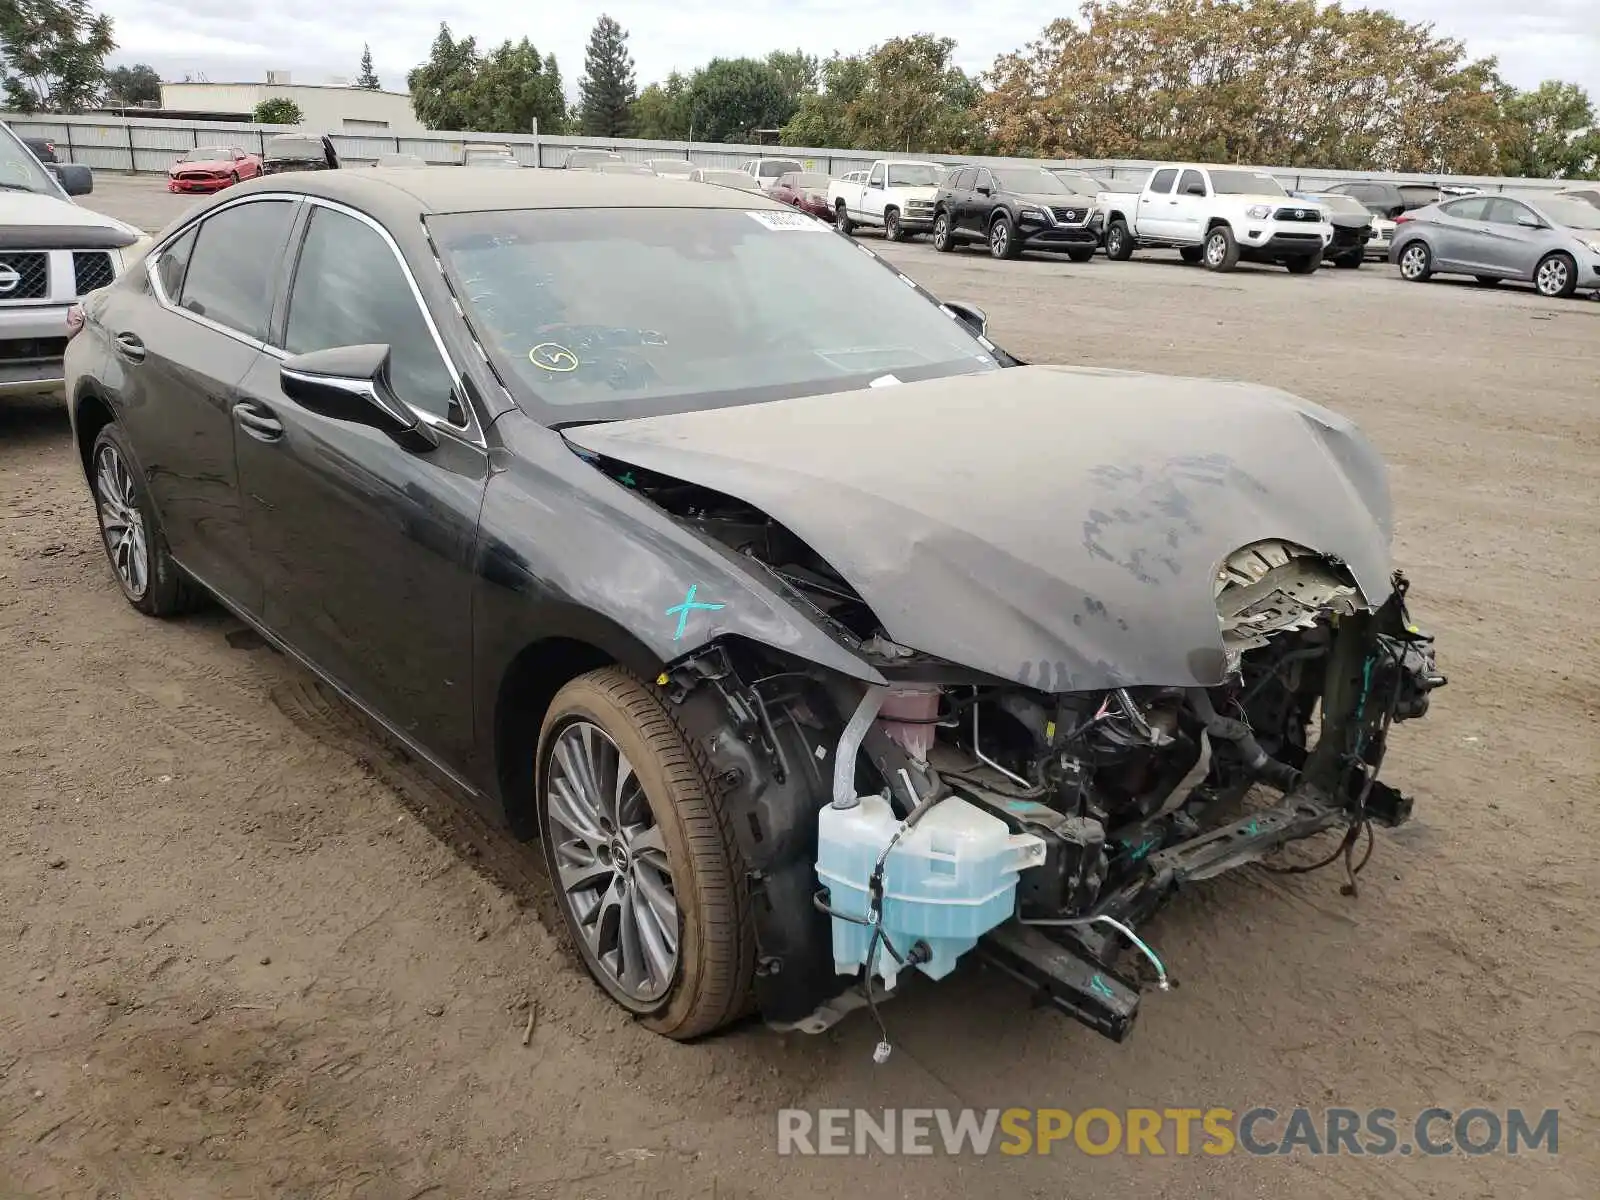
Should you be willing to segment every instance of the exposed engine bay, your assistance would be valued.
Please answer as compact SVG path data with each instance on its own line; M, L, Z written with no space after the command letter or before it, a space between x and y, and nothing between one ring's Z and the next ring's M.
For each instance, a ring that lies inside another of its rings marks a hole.
M757 1000L769 1022L820 1030L854 1006L875 1006L908 966L940 978L969 947L1062 1010L1118 1041L1130 1031L1144 978L1167 984L1165 965L1135 930L1181 886L1275 854L1291 841L1342 829L1329 855L1294 871L1341 863L1349 892L1372 849L1372 828L1406 820L1411 802L1378 779L1393 722L1424 715L1439 676L1430 637L1409 622L1404 575L1394 572L1391 594L1369 600L1340 561L1283 540L1241 546L1218 566L1213 591L1226 662L1217 686L1141 684L1063 693L1030 688L902 647L851 585L795 534L750 505L705 488L602 459L595 464L699 535L738 556L882 674L889 687L867 687L761 645L731 637L671 665L660 681L703 746L735 812L757 915Z

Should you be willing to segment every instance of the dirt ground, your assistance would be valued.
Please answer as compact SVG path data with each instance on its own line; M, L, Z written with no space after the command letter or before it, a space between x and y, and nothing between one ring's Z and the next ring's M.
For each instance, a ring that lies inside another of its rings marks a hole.
M140 619L121 599L104 560L58 401L0 403L0 1196L212 1198L633 1197L1025 1197L1593 1197L1600 1170L1599 924L1600 646L1593 632L1600 564L1600 304L1445 284L1405 286L1385 267L1299 278L1260 268L1217 277L1154 253L1135 263L992 262L974 252L940 257L920 243L887 252L934 292L985 306L996 338L1025 358L1263 381L1326 403L1358 419L1390 460L1398 517L1397 558L1413 576L1416 617L1436 629L1448 684L1427 718L1398 731L1387 777L1417 798L1415 823L1380 839L1357 899L1340 896L1334 873L1280 878L1252 868L1196 890L1149 929L1183 986L1147 999L1138 1030L1122 1047L1028 1004L1019 987L978 968L917 988L885 1009L896 1054L875 1068L871 1023L855 1018L816 1039L747 1026L693 1047L661 1041L616 1014L541 921L544 885L527 849L486 828L387 749L342 705L219 611L168 624ZM1289 1107L1562 1109L1560 1155L1398 1158L1089 1157L1070 1149L1034 1159L778 1158L780 1107ZM183 205L150 183L105 182L91 202L152 226Z

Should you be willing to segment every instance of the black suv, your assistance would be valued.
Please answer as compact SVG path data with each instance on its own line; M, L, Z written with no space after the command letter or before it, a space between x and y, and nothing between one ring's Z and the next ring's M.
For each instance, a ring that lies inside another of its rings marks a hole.
M1093 256L1100 239L1101 214L1096 211L1094 197L1075 193L1060 177L1040 167L964 167L955 168L946 175L935 197L933 244L938 251L951 251L961 240L985 240L994 258L1016 258L1026 249L1065 251L1074 262L1085 262Z

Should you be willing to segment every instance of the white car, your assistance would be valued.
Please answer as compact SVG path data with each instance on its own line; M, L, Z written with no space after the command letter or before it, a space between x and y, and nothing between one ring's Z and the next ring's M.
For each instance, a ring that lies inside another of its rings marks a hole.
M807 169L802 163L791 158L768 157L748 160L741 164L738 169L756 178L764 190L770 190L784 174L802 172Z
M135 227L77 205L70 197L91 193L94 181L89 167L72 164L44 165L4 123L0 123L0 284L0 395L51 393L61 388L64 379L63 354L71 319L82 319L75 305L84 295L110 284L143 255L152 240Z
M856 226L880 227L888 240L901 241L916 233L925 233L932 229L935 216L935 199L941 179L948 168L931 161L885 159L874 162L863 182L836 181L829 186L828 201L836 216L836 229L848 236Z
M1230 271L1240 260L1281 264L1297 275L1316 272L1334 232L1325 209L1313 201L1293 199L1272 176L1242 168L1210 167L1197 164L1175 164L1156 167L1138 196L1109 200L1105 224L1105 244L1109 259L1125 261L1139 248L1177 248L1186 262L1202 263L1214 271Z
M1387 259L1397 225L1394 220L1374 214L1371 220L1372 236L1366 244L1365 251L1365 258L1383 261Z

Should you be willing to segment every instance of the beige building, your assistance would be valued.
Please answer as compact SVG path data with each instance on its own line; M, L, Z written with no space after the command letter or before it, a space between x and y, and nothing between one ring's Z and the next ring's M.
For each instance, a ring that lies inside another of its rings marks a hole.
M304 116L304 126L321 133L390 136L407 136L423 132L424 127L415 117L408 94L357 88L343 82L315 85L291 83L287 72L269 72L266 83L163 83L161 89L161 111L169 115L195 119L249 121L256 106L266 99L292 99Z

